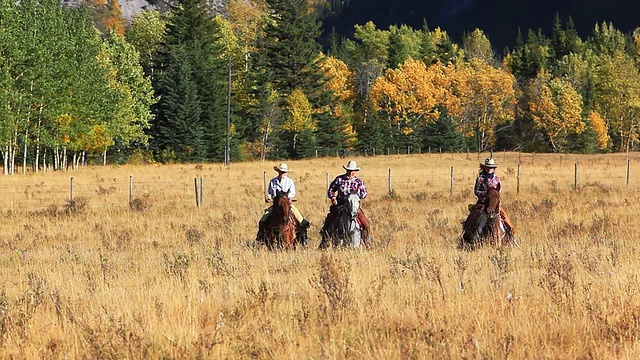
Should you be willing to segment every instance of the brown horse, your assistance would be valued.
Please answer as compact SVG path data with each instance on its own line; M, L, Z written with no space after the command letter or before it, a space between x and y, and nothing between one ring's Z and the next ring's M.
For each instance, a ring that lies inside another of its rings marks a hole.
M485 202L482 204L476 204L463 223L463 232L459 244L459 248L472 248L479 245L487 244L505 244L509 242L510 235L506 234L500 213L500 185L497 189L491 188L488 189Z
M264 240L269 250L280 249L284 248L288 250L294 248L295 230L295 223L290 214L290 201L288 198L288 192L283 193L279 192L273 201L273 207L271 212L264 223Z

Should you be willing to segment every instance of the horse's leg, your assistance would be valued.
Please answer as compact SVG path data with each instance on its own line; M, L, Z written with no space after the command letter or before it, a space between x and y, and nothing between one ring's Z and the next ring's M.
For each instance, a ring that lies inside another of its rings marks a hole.
M290 250L294 249L294 233L294 227L293 223L289 222L283 229L283 237L284 247L286 250Z
M357 221L355 219L353 220L352 220L350 232L351 238L351 242L354 248L354 249L358 250L360 246L362 238L362 231L359 226Z
M274 236L273 231L265 229L264 232L264 242L267 247L268 250L273 250L274 242L273 240Z
M362 240L366 246L372 245L371 244L371 232L370 223L361 207L358 211L357 215L357 219L360 224L361 224L362 228Z
M331 205L328 213L323 224L321 231L320 231L322 239L318 249L324 249L329 247L332 235L332 229L336 216L337 210L337 206Z

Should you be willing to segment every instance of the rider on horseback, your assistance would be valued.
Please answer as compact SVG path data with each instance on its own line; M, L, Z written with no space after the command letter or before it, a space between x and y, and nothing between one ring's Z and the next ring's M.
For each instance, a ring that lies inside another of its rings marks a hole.
M296 194L295 183L288 175L291 170L287 164L283 163L278 166L274 166L274 170L279 174L269 182L268 191L265 197L265 202L268 203L275 199L278 193L284 193L288 192L288 197L291 203L290 206L290 210L297 222L297 236L302 244L302 245L306 245L308 241L307 230L310 225L309 220L304 219L300 212L294 204L293 200ZM264 243L264 224L272 210L273 206L271 206L266 209L264 214L260 220L259 225L259 229L256 241L259 245Z
M344 203L352 192L358 195L359 199L365 199L368 194L366 187L362 179L358 178L356 174L360 169L357 165L356 161L350 160L346 166L343 166L346 172L338 176L333 180L328 189L328 197L332 202L328 213L321 231L322 235L322 241L319 248L325 248L329 246L328 238L330 225L336 220L338 213L338 206ZM369 221L360 207L357 216L357 221L361 224L363 235L363 240L366 245L371 245L370 228Z
M493 158L485 158L484 163L480 163L480 172L474 187L474 194L478 199L476 204L470 207L470 211L479 206L484 206L486 199L487 190L490 188L499 189L500 187L500 178L495 174L495 170L498 166L495 162ZM501 206L500 211L500 215L503 222L506 226L509 233L514 235L514 227L506 213Z

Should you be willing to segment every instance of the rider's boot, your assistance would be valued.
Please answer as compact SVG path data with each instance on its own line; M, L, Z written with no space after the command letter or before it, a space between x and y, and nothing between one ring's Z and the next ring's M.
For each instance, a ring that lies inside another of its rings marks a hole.
M254 245L256 247L260 247L264 245L265 245L264 232L264 230L260 229L257 233Z
M307 246L308 242L308 237L306 228L304 229L303 230L302 228L298 230L297 237L296 235L299 244L305 247Z
M307 219L303 219L300 223L299 225L300 229L304 229L306 231L310 226L310 224L308 220Z
M259 229L256 236L255 242L255 246L258 247L265 245L265 235L264 224L263 222L259 222L259 226L258 227Z
M329 247L329 244L327 232L324 228L321 231L321 236L322 238L321 243L320 243L318 248L321 249L325 249Z

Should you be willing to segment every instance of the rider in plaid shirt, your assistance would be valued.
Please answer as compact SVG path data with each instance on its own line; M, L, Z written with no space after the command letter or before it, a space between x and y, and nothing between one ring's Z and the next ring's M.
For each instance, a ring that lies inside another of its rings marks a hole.
M489 188L499 189L501 185L499 177L495 173L496 168L498 167L493 158L485 158L484 163L480 163L480 172L478 177L474 186L474 194L478 199L475 206L483 206L486 199L486 195ZM500 209L500 215L503 221L512 235L515 232L513 224L502 207Z
M362 179L358 178L355 174L360 170L355 161L351 160L347 165L342 167L346 170L346 173L335 178L329 187L327 194L332 203L321 231L322 237L320 248L325 248L329 245L328 241L329 225L336 221L338 213L338 206L346 201L352 191L356 193L360 199L365 199L368 194L366 187ZM357 219L362 228L364 245L371 245L370 228L370 224L361 207L357 215Z
M362 179L355 177L352 180L347 174L343 174L343 175L336 177L331 184L328 189L328 198L333 200L335 197L337 200L337 204L341 204L346 201L351 192L355 192L361 199L365 199L368 194L366 187ZM337 196L333 194L337 192Z

